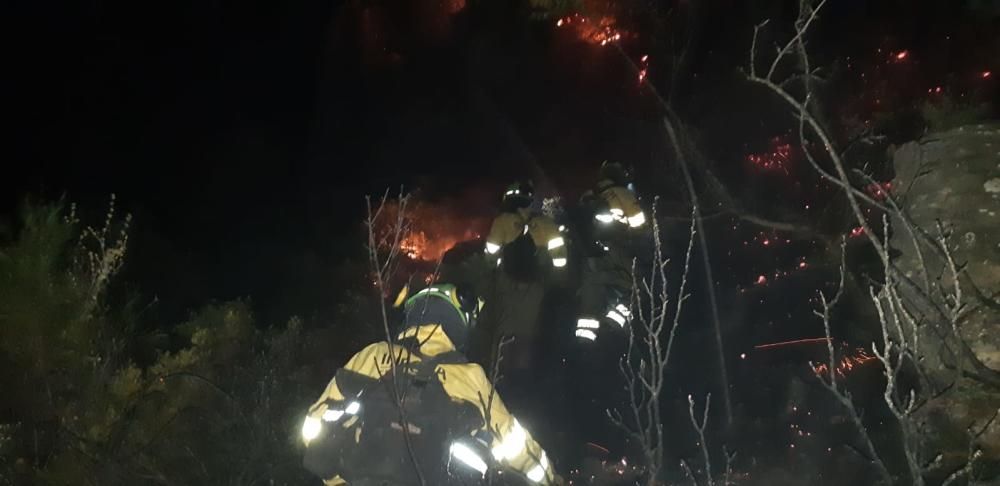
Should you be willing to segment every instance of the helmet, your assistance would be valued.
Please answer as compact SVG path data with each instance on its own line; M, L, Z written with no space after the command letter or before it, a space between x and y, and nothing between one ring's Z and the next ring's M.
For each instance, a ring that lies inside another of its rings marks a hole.
M528 207L532 204L534 195L533 185L529 182L515 182L507 187L503 197L503 202L516 208L524 208Z
M612 162L604 161L601 166L600 171L600 179L611 181L613 185L624 186L628 186L632 181L632 175L630 169L617 162Z
M404 328L408 328L431 324L439 325L458 350L464 350L467 343L470 329L475 325L482 302L470 289L449 284L435 284L418 292L407 299L403 305L404 309Z

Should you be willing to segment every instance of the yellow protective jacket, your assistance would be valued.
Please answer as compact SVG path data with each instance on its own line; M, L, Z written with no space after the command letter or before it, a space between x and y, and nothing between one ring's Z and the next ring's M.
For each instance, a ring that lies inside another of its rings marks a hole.
M529 234L539 251L547 252L551 259L552 265L557 268L565 267L567 260L566 242L554 221L547 216L540 214L532 214L528 209L520 209L515 212L505 212L498 215L494 220L486 240L486 252L488 256L494 259L498 257L502 248L524 234Z
M626 188L615 184L608 180L603 180L598 183L599 192L598 196L602 198L608 205L613 217L618 221L626 224L631 228L638 228L644 226L646 220L645 215L637 199L633 193Z
M556 477L545 453L539 445L508 411L480 365L471 363L456 364L440 364L436 367L437 375L445 391L453 400L469 402L477 407L486 422L486 407L483 402L492 398L489 417L493 441L490 445L494 458L506 466L525 475L537 485L555 485ZM379 342L368 346L350 359L344 368L376 379L390 372L390 357L392 353L387 342ZM399 339L414 336L421 344L419 352L428 357L454 351L455 347L438 325L424 325L417 328L411 328L400 335ZM333 378L318 401L309 408L308 416L319 420L327 408L327 400L341 401L345 399ZM420 357L396 345L397 362L420 363ZM338 477L324 481L329 486L347 484Z

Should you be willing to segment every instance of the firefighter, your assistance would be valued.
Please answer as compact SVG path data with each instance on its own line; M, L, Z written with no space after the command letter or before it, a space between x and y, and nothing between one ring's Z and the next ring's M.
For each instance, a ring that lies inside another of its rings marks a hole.
M535 395L530 389L543 356L541 345L544 331L540 326L541 309L550 284L558 280L567 268L567 242L563 233L553 219L532 209L534 202L534 192L531 183L514 183L507 188L502 197L501 210L494 220L485 242L486 267L493 269L487 279L486 292L488 305L484 310L483 325L476 342L476 356L490 370L498 358L497 345L505 338L514 338L503 350L503 371L513 404L518 406Z
M309 410L302 427L302 438L306 446L305 465L328 485L401 485L420 484L414 464L418 466L425 484L476 484L501 470L504 478L519 477L524 484L561 484L545 452L504 405L481 366L467 362L462 353L482 302L451 285L435 284L407 299L404 291L396 301L397 308L405 299L403 329L394 343L380 342L368 346L348 361Z
M634 258L643 256L644 242L648 234L646 216L635 194L630 171L618 163L603 162L600 171L600 179L595 190L586 192L581 198L581 206L587 222L581 225L587 230L580 290L580 310L574 335L582 341L595 341L602 328L625 329L631 318L629 301L632 284L632 267Z
M486 240L485 251L489 261L499 266L503 264L503 255L506 249L512 247L522 241L534 243L533 253L541 263L550 265L556 269L563 269L567 264L566 242L561 231L552 219L542 214L532 212L531 207L534 201L534 192L531 183L514 183L507 188L502 199L501 212L494 220ZM523 265L529 262L515 262ZM508 265L516 264L508 261Z

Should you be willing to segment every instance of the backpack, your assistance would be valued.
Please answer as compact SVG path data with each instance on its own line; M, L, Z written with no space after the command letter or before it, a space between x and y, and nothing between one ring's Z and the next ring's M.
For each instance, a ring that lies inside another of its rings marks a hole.
M512 280L523 282L537 281L541 277L542 266L539 259L544 255L540 254L537 244L529 232L524 232L512 241L503 246L501 253L502 263L502 269ZM530 225L535 216L531 215L524 223L526 227Z
M402 396L410 442L408 447L393 392L393 380L390 372L378 379L345 369L337 370L336 382L345 400L339 401L329 400L321 434L308 444L304 459L305 468L325 480L338 476L352 485L370 485L417 486L419 482L411 455L411 449L427 484L440 485L458 484L457 479L464 479L461 484L470 484L468 475L454 474L461 464L451 464L450 448L456 439L471 439L475 432L483 427L484 421L478 408L471 403L455 401L448 396L438 378L436 368L440 364L454 364L468 362L458 351L426 358L415 351L410 352L422 359L419 363L399 363L396 368L397 388ZM480 477L476 471L458 471L472 474L474 478Z

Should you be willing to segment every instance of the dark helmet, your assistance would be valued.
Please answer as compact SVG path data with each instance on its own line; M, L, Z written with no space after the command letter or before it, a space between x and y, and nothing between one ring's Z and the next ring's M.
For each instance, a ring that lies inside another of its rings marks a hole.
M612 162L604 161L601 166L600 171L600 178L603 180L610 181L612 185L621 186L628 186L632 181L632 175L630 169L617 162Z
M504 204L517 208L524 208L528 207L532 204L534 196L534 189L531 182L516 182L508 186L503 196L503 200Z
M438 324L456 347L460 351L465 349L471 328L475 325L482 302L467 286L458 287L450 284L434 284L416 293L405 301L404 308L404 328L417 327L423 325Z

